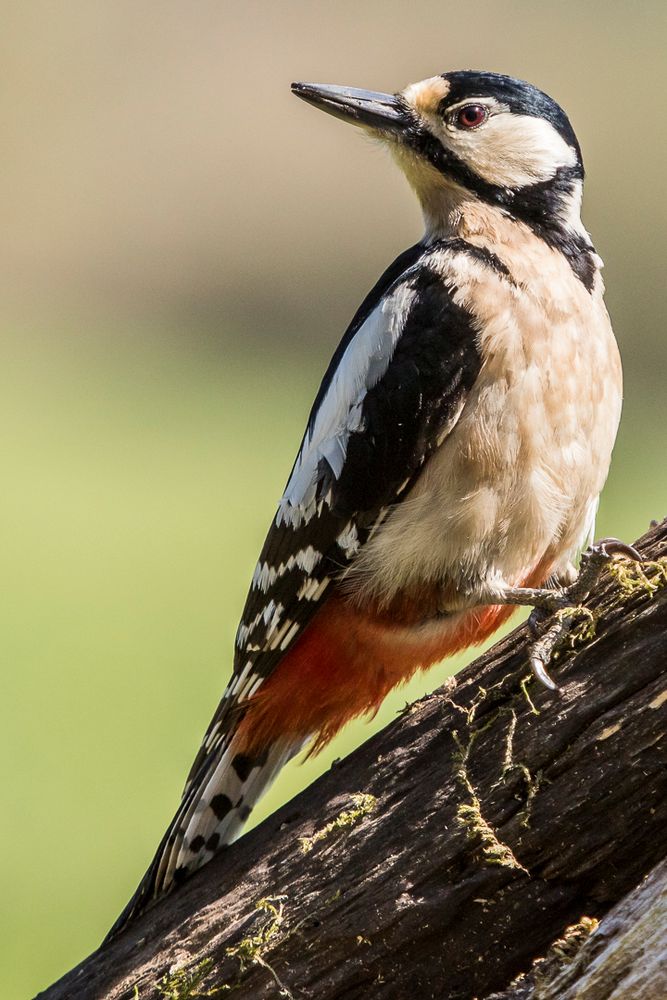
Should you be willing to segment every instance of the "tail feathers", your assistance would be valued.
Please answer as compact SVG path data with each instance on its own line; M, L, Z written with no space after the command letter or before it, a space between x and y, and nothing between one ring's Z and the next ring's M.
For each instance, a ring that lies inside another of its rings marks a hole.
M177 812L136 892L112 927L105 940L109 940L153 901L208 862L215 853L238 837L254 806L285 764L300 752L307 740L291 744L275 743L261 754L250 758L238 750L237 741L233 740L216 755L209 759L187 788Z

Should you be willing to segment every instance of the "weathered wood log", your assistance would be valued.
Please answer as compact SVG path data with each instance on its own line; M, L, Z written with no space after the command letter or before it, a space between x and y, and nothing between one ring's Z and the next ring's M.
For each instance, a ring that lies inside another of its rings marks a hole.
M610 911L596 927L594 921L585 921L568 929L563 938L554 944L545 958L537 961L528 976L523 976L507 990L492 996L486 1000L662 1000L667 997L667 861L662 861L641 884Z
M519 628L438 691L417 704L187 882L43 994L41 1000L188 997L233 989L237 998L398 998L415 996L470 1000L504 989L554 942L568 925L603 916L637 886L666 853L667 585L667 520L636 543L649 563L642 573L629 563L616 562L587 604L595 619L593 639L582 629L573 649L563 653L552 672L561 686L557 694L536 685L526 666L526 628Z

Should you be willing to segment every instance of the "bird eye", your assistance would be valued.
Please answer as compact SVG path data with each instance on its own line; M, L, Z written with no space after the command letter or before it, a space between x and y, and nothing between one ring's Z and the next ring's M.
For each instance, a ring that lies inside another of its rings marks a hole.
M456 112L455 123L459 128L473 129L481 125L488 118L488 111L486 107L481 105L471 104L460 109Z

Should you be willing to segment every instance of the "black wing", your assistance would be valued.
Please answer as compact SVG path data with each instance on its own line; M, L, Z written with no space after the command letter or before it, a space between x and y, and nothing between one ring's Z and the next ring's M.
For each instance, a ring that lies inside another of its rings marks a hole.
M323 601L336 579L353 561L386 512L406 494L430 455L454 426L481 366L476 326L466 309L456 302L455 259L461 252L479 258L484 252L458 240L411 249L394 263L362 306L336 352L317 396L292 473L260 556L237 635L234 671L192 768L181 804L140 886L109 934L113 936L127 920L187 868L188 851L202 863L196 847L197 811L203 799L227 798L211 787L247 701L277 665ZM501 265L489 256L484 263L498 269ZM237 769L247 763L237 757L231 765ZM276 764L280 766L295 748Z
M413 248L395 262L362 306L336 352L315 401L302 444L275 519L262 549L237 635L233 675L188 778L191 783L213 753L218 754L245 701L272 672L318 608L335 578L352 562L389 507L400 502L431 453L452 428L481 365L475 324L467 310L454 301L456 289L445 268L463 248L460 241Z

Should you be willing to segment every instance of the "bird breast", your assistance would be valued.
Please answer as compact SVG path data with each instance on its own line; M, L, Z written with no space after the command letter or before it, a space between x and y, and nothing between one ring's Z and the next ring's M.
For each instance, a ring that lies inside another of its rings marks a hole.
M602 297L603 287L599 273L591 293L575 275L565 258L526 231L519 240L486 246L508 266L510 279L465 255L445 255L441 260L443 279L453 286L455 300L472 314L483 366L454 428L428 460L418 481L369 541L350 570L345 586L358 603L389 607L401 596L440 585L451 609L477 604L475 596L504 584L517 585L542 565L562 573L592 533L599 494L606 478L620 415L622 380L618 352Z

